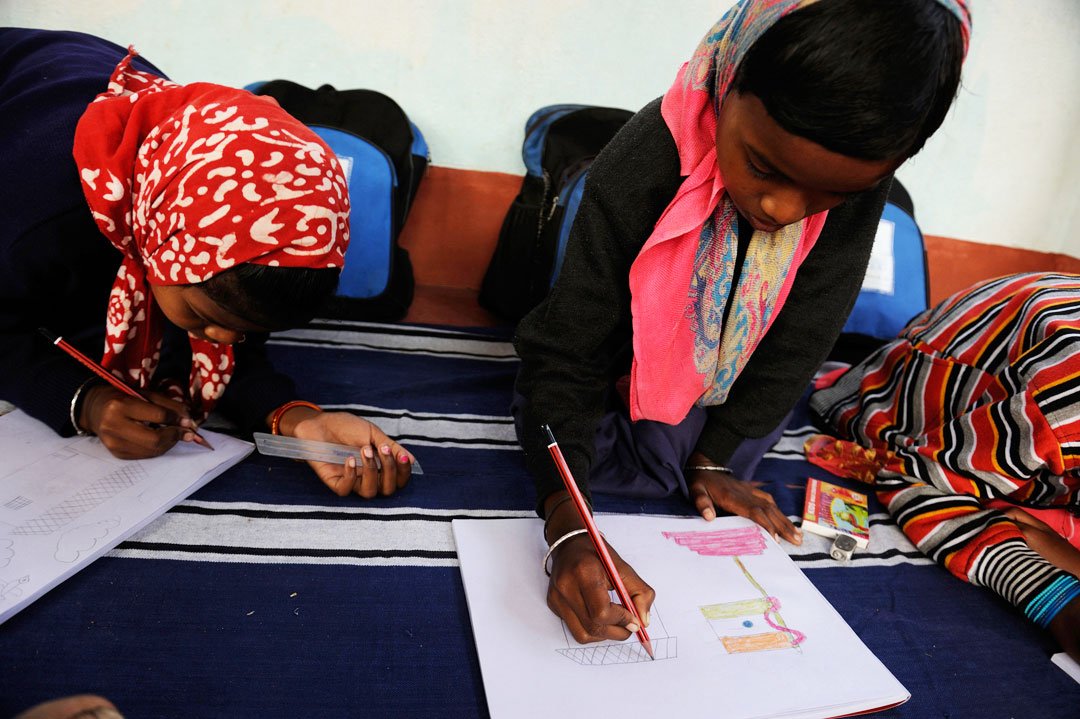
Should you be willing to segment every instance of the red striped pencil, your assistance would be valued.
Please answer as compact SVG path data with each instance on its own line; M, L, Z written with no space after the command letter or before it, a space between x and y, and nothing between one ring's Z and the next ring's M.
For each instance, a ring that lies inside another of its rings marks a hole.
M543 428L549 439L548 449L556 465L565 485L582 520L620 601L636 619L639 629L636 635L651 659L655 659L653 647L639 615L625 586L622 581L604 540L594 522L591 514L549 426L545 424Z
M128 395L148 402L152 402L146 396L128 385L59 336L44 328L39 328L40 332L56 346L81 363L118 390ZM204 437L193 431L196 442L212 450L214 449L210 443Z

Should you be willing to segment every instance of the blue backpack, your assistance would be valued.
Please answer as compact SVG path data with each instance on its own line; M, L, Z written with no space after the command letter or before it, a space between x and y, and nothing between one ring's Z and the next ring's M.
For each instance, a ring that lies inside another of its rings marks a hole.
M856 363L883 343L896 337L911 319L929 307L929 280L924 238L915 220L913 203L909 194L899 181L894 178L879 225L870 260L860 292L830 358Z
M588 169L595 157L633 114L626 110L575 104L560 104L540 108L527 120L522 153L526 171L521 188L504 219L494 254L483 279L479 300L484 307L505 318L517 321L546 296L561 268L570 231L582 194Z
M403 318L413 298L414 280L408 252L396 242L431 156L421 132L391 98L372 90L337 90L328 84L313 90L285 79L250 84L245 88L255 94L272 96L288 113L311 128L337 155L347 178L352 209L350 219L350 241L335 297L321 315L344 319L391 321Z

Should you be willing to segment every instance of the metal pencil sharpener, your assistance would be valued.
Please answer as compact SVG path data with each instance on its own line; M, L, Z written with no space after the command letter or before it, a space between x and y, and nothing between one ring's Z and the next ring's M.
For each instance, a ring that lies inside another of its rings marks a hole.
M845 562L849 560L857 546L857 544L854 538L845 534L838 534L835 538L829 551L830 556L837 561Z

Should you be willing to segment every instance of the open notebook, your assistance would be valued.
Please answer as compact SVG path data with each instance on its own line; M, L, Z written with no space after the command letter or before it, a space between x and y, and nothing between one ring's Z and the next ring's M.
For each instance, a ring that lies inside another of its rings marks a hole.
M657 592L648 630L657 657L652 662L636 639L579 645L546 605L547 578L539 566L545 550L539 519L453 520L453 530L488 704L492 717L593 717L597 716L676 717L835 717L887 708L905 702L911 695L872 653L771 537L750 521L730 516L710 522L689 518L600 515L596 522L611 544Z
M0 624L63 581L250 453L253 445L224 435L203 431L215 451L190 443L178 444L163 456L145 460L121 460L112 456L96 437L61 438L45 425L17 410L0 417Z

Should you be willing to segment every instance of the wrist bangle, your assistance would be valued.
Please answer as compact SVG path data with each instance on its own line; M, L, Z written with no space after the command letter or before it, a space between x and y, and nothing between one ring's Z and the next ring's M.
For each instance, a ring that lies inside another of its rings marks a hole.
M543 530L543 534L546 541L548 525L558 507L572 499L572 497L568 494L555 502L548 511L544 521Z
M276 435L280 435L280 422L285 413L292 408L301 406L310 408L321 412L323 408L313 403L302 400L294 400L285 403L276 409L272 414L270 424L271 434Z
M582 528L568 532L560 537L551 544L544 556L542 563L542 568L547 576L551 576L551 572L548 568L548 561L556 548L569 539L579 535L588 533L588 529Z
M698 470L705 471L713 471L731 474L734 474L731 468L719 465L689 465L684 468L687 471L694 471Z
M1072 575L1058 578L1032 599L1024 609L1025 614L1041 628L1047 628L1050 623L1067 604L1080 596L1080 581Z
M89 378L82 383L76 390L71 400L69 407L69 418L72 426L78 436L90 436L92 433L81 428L78 422L78 415L81 409L81 405L83 397L83 393L86 388L95 382L95 378Z

